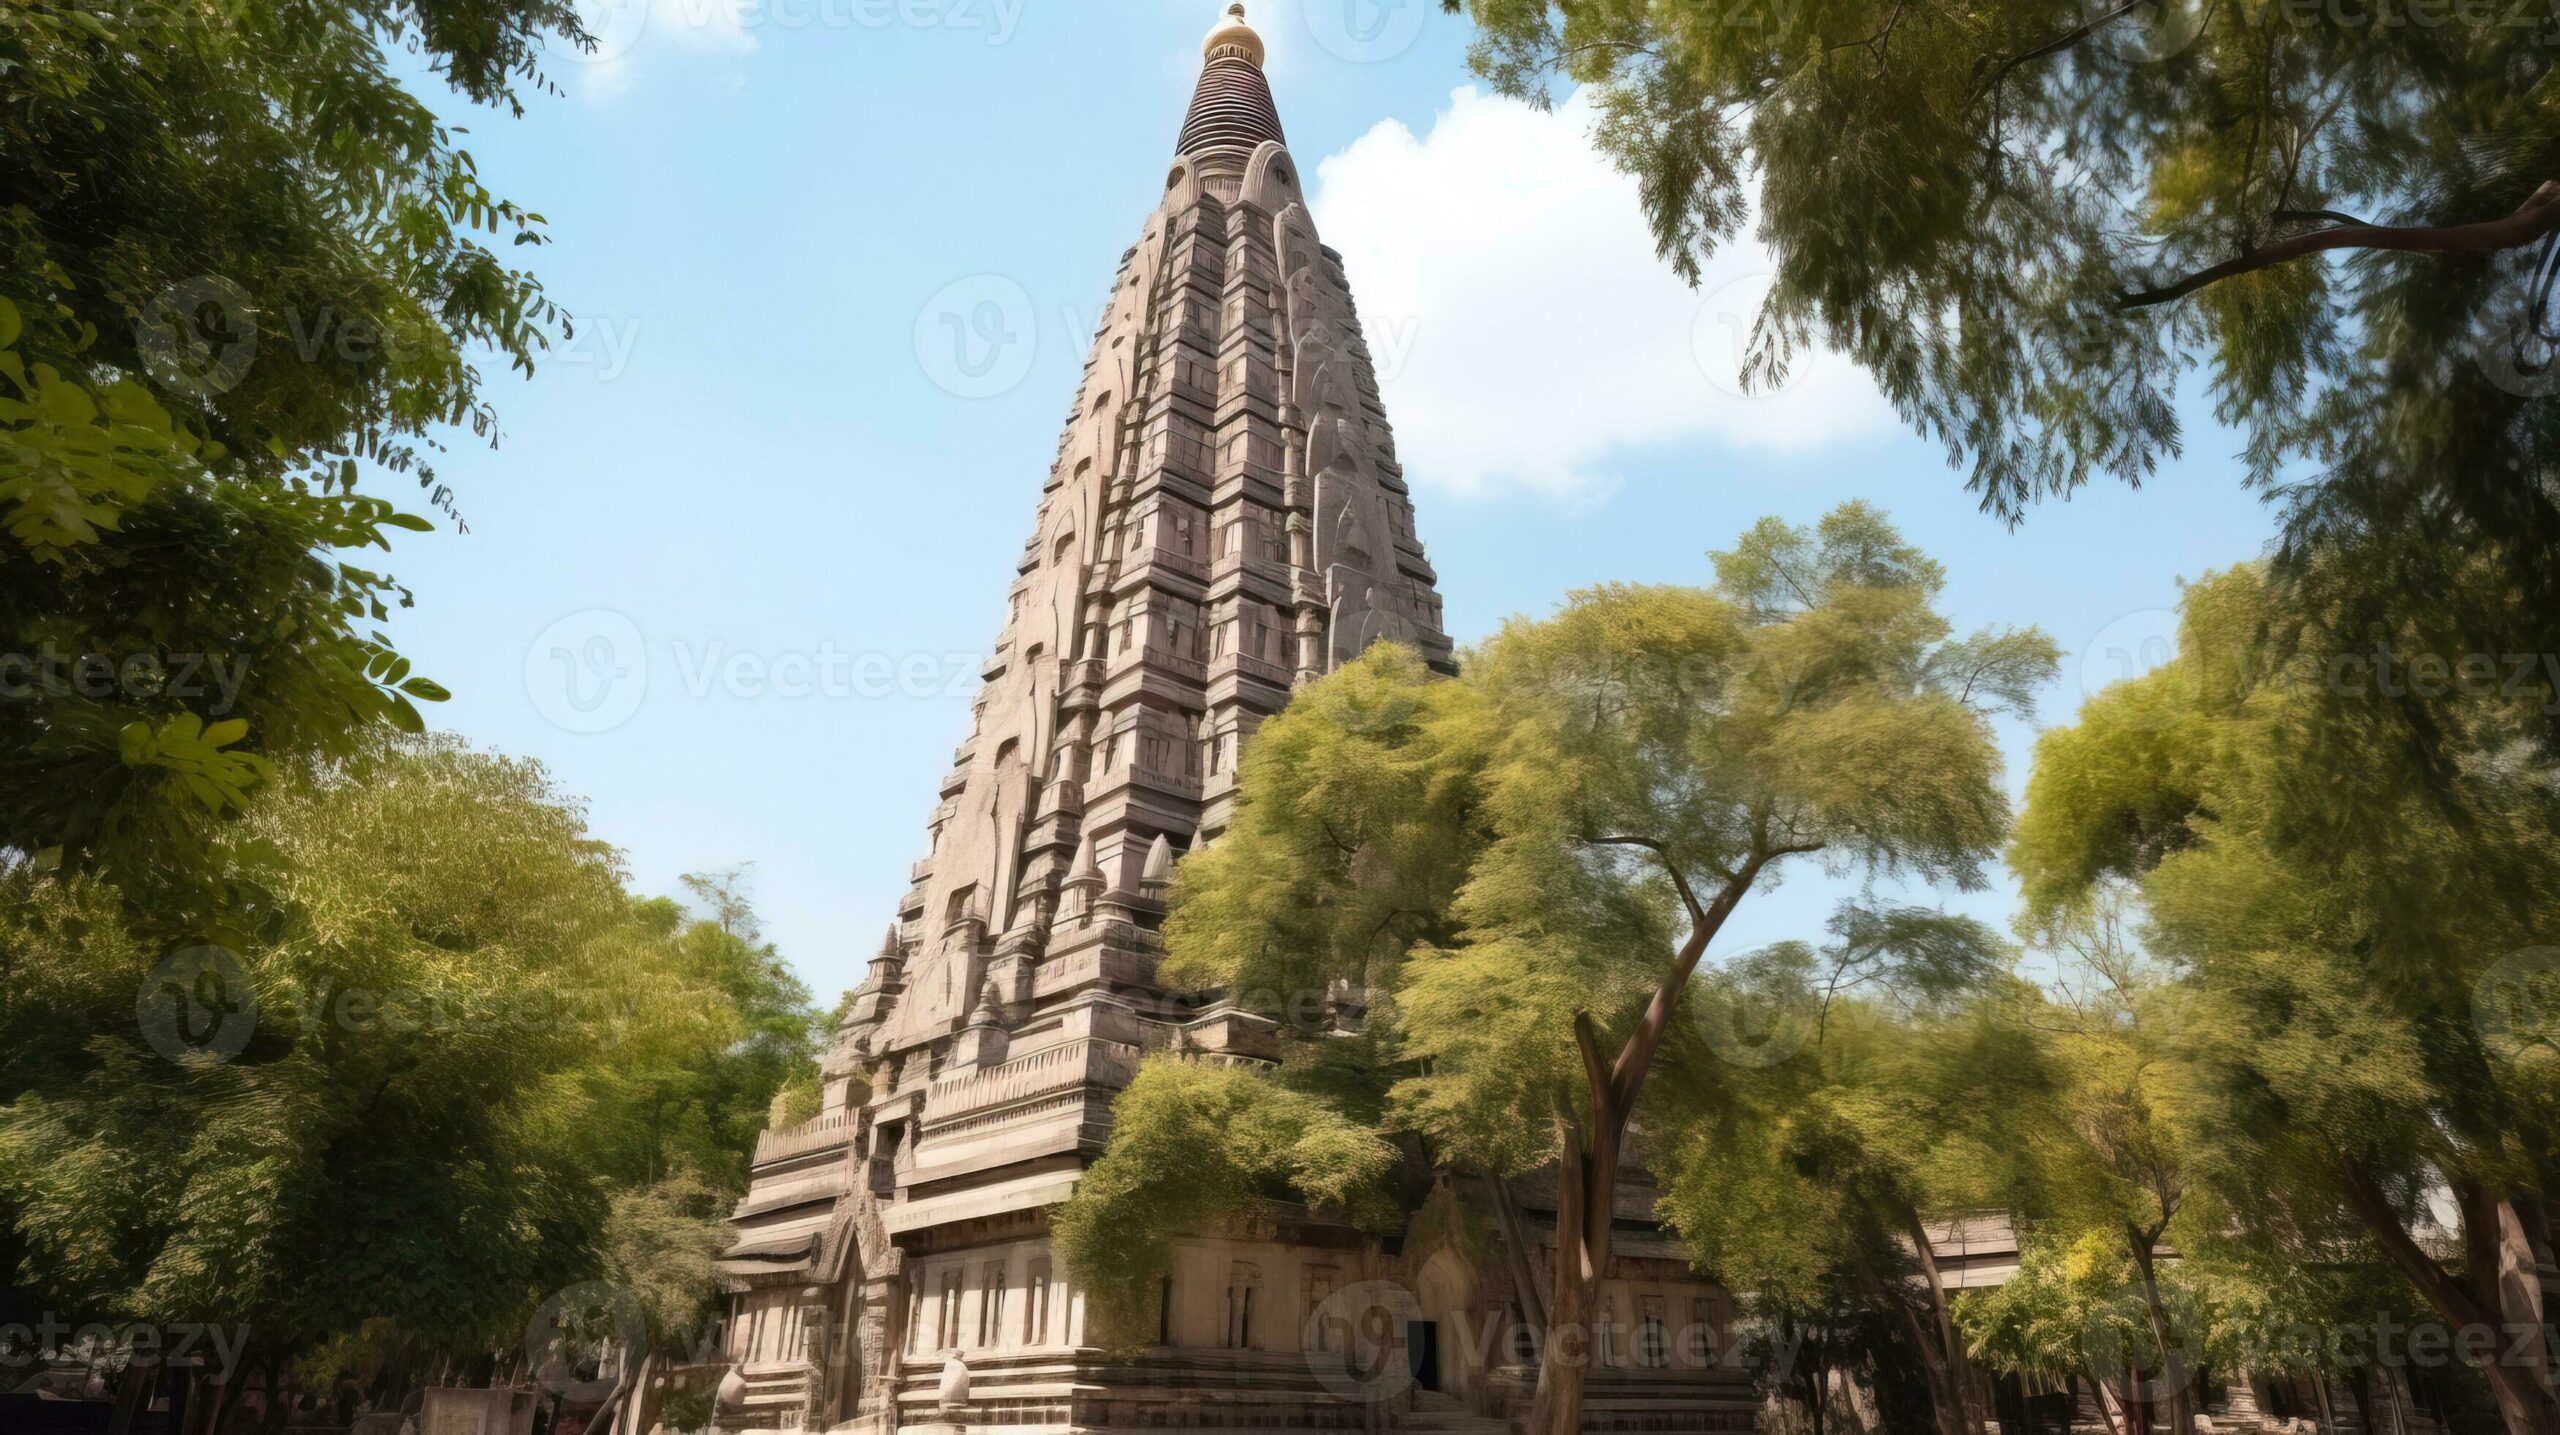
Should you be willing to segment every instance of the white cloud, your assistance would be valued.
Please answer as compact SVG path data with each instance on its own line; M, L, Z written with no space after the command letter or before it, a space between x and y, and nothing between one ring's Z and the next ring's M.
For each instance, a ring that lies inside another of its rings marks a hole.
M752 28L764 16L756 0L578 0L582 23L597 42L592 53L564 52L564 63L582 72L585 93L600 98L618 94L630 85L636 64L654 51L675 50L740 55L758 50L760 43Z
M1657 259L1632 181L1591 148L1592 107L1581 94L1549 113L1461 87L1424 137L1386 121L1319 165L1313 216L1325 240L1344 257L1409 479L1464 494L1519 488L1585 502L1609 491L1611 459L1635 448L1689 438L1756 452L1796 452L1891 431L1897 420L1863 373L1837 354L1800 354L1782 390L1745 395L1737 378L1739 354L1771 267L1763 247L1746 235L1722 247L1694 292Z

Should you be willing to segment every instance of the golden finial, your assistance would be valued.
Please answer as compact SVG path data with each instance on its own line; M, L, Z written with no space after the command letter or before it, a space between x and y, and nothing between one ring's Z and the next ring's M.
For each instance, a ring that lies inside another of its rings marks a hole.
M1231 47L1241 52L1252 64L1259 67L1265 59L1265 46L1260 36L1246 22L1244 4L1235 2L1227 7L1224 19L1208 34L1203 47L1204 58L1214 58L1224 49Z

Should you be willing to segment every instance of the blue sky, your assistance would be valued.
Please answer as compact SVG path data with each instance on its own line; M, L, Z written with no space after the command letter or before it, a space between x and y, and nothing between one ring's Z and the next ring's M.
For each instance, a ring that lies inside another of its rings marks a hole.
M749 863L769 932L822 997L857 982L917 855L934 785L964 733L974 657L989 646L1103 294L1159 192L1214 2L1202 0L619 0L595 14L609 54L551 65L561 94L533 97L523 120L454 110L487 179L550 219L554 244L524 252L579 331L532 379L493 378L504 438L495 452L459 443L439 464L471 529L407 539L390 567L419 594L393 635L455 698L431 718L479 744L544 761L649 891L674 891L680 873ZM1904 432L1848 365L1819 358L1778 394L1745 397L1731 379L1731 332L1750 313L1756 249L1741 244L1693 294L1651 258L1628 185L1587 154L1575 104L1544 117L1483 95L1464 71L1465 27L1424 0L1261 0L1272 82L1325 239L1345 254L1454 634L1464 643L1595 580L1703 581L1706 556L1764 513L1804 523L1852 496L1877 501L1949 569L1948 605L1959 624L2040 623L2071 653L2043 720L2067 719L2084 690L2163 650L2180 579L2256 555L2271 525L2237 482L2233 439L2192 418L2187 458L2138 492L2100 485L2011 529L1981 514L1939 451ZM1801 879L1741 914L1723 948L1818 932L1837 884ZM2012 788L2023 783L2032 731L2011 725ZM2005 921L2007 894L1952 899Z

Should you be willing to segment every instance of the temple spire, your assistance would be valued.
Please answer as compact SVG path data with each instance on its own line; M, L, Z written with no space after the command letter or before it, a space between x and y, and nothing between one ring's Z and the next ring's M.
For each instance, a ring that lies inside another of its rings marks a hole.
M1219 150L1250 152L1263 142L1286 142L1262 67L1266 49L1260 36L1246 23L1242 4L1232 4L1203 42L1204 67L1177 144L1177 155L1196 155Z
M1228 6L1220 23L1212 29L1203 44L1204 61L1218 59L1222 49L1232 46L1244 54L1253 66L1260 67L1265 57L1265 47L1259 35L1247 24L1245 8L1242 3L1233 3Z

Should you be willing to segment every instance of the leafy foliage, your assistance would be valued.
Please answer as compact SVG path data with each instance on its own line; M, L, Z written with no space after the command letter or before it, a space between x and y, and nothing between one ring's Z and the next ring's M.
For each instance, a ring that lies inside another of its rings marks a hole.
M2033 1206L2038 1198L2032 1152L2055 1141L2049 1099L2052 1077L2026 1030L1986 1002L1925 1016L1861 999L1840 1006L1802 1057L1724 1076L1725 1099L1664 1132L1662 1214L1720 1279L1794 1310L1820 1309L1827 1285L1847 1273L1872 1305L1888 1306L1906 1277L1908 1241L1922 1216ZM2004 1093L1997 1103L1981 1099L1990 1088Z
M1375 1226L1393 1215L1384 1198L1384 1181L1398 1154L1381 1136L1290 1085L1285 1075L1175 1055L1152 1057L1116 1102L1113 1132L1105 1152L1052 1222L1056 1248L1085 1296L1087 1331L1095 1342L1127 1350L1153 1340L1154 1278L1168 1268L1175 1234L1211 1230L1258 1199L1302 1200L1340 1218Z
M1694 283L1711 251L1752 223L1776 270L1744 367L1747 380L1774 383L1815 339L1859 361L1913 429L1941 444L1989 509L2013 517L2098 475L2140 483L2184 442L2174 401L2198 369L2218 420L2241 431L2246 477L2284 505L2287 567L2374 622L2428 621L2474 651L2531 653L2560 592L2560 507L2549 481L2560 430L2547 372L2560 326L2544 276L2560 241L2560 145L2549 34L2526 17L2476 10L2421 21L2380 11L2169 0L2013 0L1955 8L1879 0L1659 0L1655 3L1445 0L1478 23L1474 67L1503 91L1544 104L1558 82L1596 87L1598 149L1633 175L1661 254ZM2437 598L2480 561L2504 575L2452 607Z
M649 1341L662 1345L678 1342L701 1327L717 1289L716 1259L732 1239L721 1209L720 1193L687 1172L653 1185L620 1191L611 1198L602 1239L603 1276L637 1308Z
M2054 649L2040 633L2002 630L1955 642L1930 606L1944 576L1868 508L1850 504L1807 533L1765 521L1718 561L1718 589L1609 587L1580 592L1550 620L1515 620L1443 683L1403 649L1382 645L1306 692L1258 731L1244 758L1238 821L1210 850L1183 863L1169 935L1169 974L1252 993L1309 993L1341 979L1392 992L1397 1055L1425 1070L1397 1089L1398 1117L1460 1159L1515 1172L1553 1157L1553 1136L1519 1118L1581 1101L1572 1019L1586 1010L1608 1035L1625 1032L1650 998L1686 920L1678 884L1712 893L1752 857L1815 852L1846 868L1972 884L2007 826L1983 710L2050 671ZM1864 911L1842 918L1871 952L1911 951L1925 924L1915 915Z
M1995 1369L2056 1379L2077 1375L2121 1388L2129 1366L2149 1374L2161 1370L2166 1356L2153 1338L2143 1306L2135 1294L2136 1272L2122 1242L2094 1229L2069 1240L2030 1239L2022 1246L2017 1273L1996 1288L1963 1294L1957 1302L1958 1318L1973 1353ZM2178 1333L2199 1334L2207 1319L2192 1281L2197 1267L2183 1262L2164 1268L2162 1282Z
M0 341L0 377L22 397L0 399L0 502L11 505L0 523L26 556L0 568L0 847L55 863L105 864L181 913L203 905L181 889L200 869L216 820L238 814L275 753L341 752L367 728L423 729L413 701L445 696L362 626L386 617L397 586L349 561L320 561L315 554L387 546L389 530L423 525L376 499L301 483L224 479L206 460L220 450L199 440L132 377L93 392ZM0 340L12 339L14 309L0 298Z
M2339 1151L2406 1173L2415 1160L2533 1180L2552 1145L2553 1090L2544 1064L2504 1059L2484 1043L2474 999L2501 962L2547 933L2560 893L2560 814L2544 769L2521 755L2528 715L2498 697L2438 704L2463 760L2448 791L2389 737L2390 715L2367 695L2332 688L2316 665L2253 684L2225 680L2207 654L2263 650L2249 635L2276 627L2318 628L2319 615L2294 612L2255 569L2211 576L2189 594L2178 660L2095 699L2077 724L2043 740L2012 859L2037 911L2060 914L2111 873L2139 880L2153 948L2192 975L2194 1037L2220 1066L2233 1132L2262 1139L2229 1147L2236 1169L2287 1175L2322 1190ZM2260 1103L2251 1091L2282 1099L2282 1121Z
M1851 503L1807 531L1765 521L1716 558L1715 588L1607 586L1576 593L1551 618L1513 620L1445 680L1404 649L1384 644L1302 691L1245 749L1235 822L1178 869L1165 972L1295 1017L1342 983L1365 988L1384 1101L1355 1080L1334 1096L1343 1131L1418 1143L1436 1165L1504 1177L1560 1161L1568 1200L1598 1215L1559 1248L1555 1320L1574 1320L1582 1270L1604 1268L1620 1144L1640 1102L1655 1132L1739 1128L1751 1081L1718 1059L1710 1009L1737 996L1736 972L1689 979L1728 914L1791 859L1817 854L1837 870L1974 885L2009 828L1987 714L2046 680L2055 649L2034 630L1996 630L1957 640L1933 607L1944 575L1871 508ZM1115 1140L1062 1215L1062 1236L1128 1291L1163 1261L1163 1236L1231 1211L1251 1173L1282 1174L1276 1143L1257 1133L1240 1153L1230 1123L1171 1102L1172 1076L1132 1088L1115 1109ZM1849 1006L1934 1011L1957 1004L1999 968L1998 941L1978 924L1937 913L1859 904L1834 922L1825 989ZM1289 1065L1181 1079L1296 1093L1305 1073ZM1703 1183L1741 1148L1705 1138L1676 1157ZM1810 987L1816 961L1807 947L1763 964ZM1539 1423L1572 1418L1542 1373ZM1101 1220L1149 1190L1148 1221ZM1885 1143L1894 1117L1874 1113L1871 1136Z
M709 1192L736 1187L735 1156L699 1173L682 1170L691 1151L754 1129L782 1072L806 1055L811 1014L769 981L770 949L739 948L736 933L627 896L618 861L537 766L421 739L371 748L343 765L288 774L223 837L221 855L248 901L216 936L237 955L218 992L191 995L254 1018L230 1048L157 1050L145 1011L183 998L144 975L164 949L125 918L126 900L97 876L12 873L0 887L0 943L12 981L0 1002L0 1195L19 1259L11 1281L60 1309L100 1319L245 1321L272 1353L311 1351L386 1316L433 1349L471 1351L518 1330L543 1295L600 1274L671 1285L660 1314L700 1303Z
M180 0L88 3L10 5L0 19L0 667L0 852L112 872L156 920L199 916L222 900L200 886L209 837L276 760L344 756L379 729L424 730L416 705L445 695L393 651L377 627L409 593L362 556L429 522L355 490L361 472L413 475L435 508L454 509L419 454L454 424L495 440L471 352L488 350L526 373L567 320L500 248L540 242L541 219L488 192L449 130L393 75L389 51L408 50L471 100L513 107L546 38L587 43L567 0L404 0L233 6ZM236 725L228 738L198 747L191 735Z
M2423 683L2410 692L2451 765L2439 766L2403 740L2407 708L2373 690L2388 677L2337 660L2376 658L2333 608L2313 606L2253 568L2211 576L2188 593L2176 660L2094 699L2077 725L2044 738L2012 856L2037 921L2068 924L2112 881L2138 883L2148 945L2177 970L2181 1020L2171 1048L2184 1124L2211 1137L2185 1143L2185 1167L2240 1223L2280 1247L2316 1251L2369 1240L2454 1325L2502 1323L2496 1232L2513 1201L2533 1210L2553 1186L2560 1076L2531 1039L2501 1043L2500 1002L2526 992L2560 898L2560 801L2535 741L2532 698L2494 685ZM2456 1205L2467 1246L2458 1277L2416 1244L2436 1191ZM2511 1420L2533 1420L2530 1393L2506 1388ZM2494 1383L2518 1373L2503 1363L2488 1369Z

